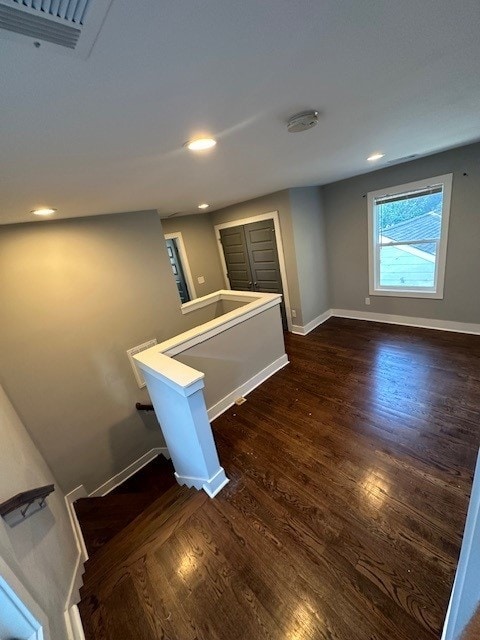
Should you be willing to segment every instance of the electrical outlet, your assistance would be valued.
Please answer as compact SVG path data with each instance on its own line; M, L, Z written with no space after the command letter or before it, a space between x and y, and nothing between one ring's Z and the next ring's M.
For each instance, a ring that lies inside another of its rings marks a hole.
M291 309L291 314L292 318L296 318L297 316L296 311L295 309Z
M370 305L370 299L371 298L367 297L365 299L365 305Z
M197 279L198 283L200 284L204 284L205 282L205 277L203 276L199 276Z

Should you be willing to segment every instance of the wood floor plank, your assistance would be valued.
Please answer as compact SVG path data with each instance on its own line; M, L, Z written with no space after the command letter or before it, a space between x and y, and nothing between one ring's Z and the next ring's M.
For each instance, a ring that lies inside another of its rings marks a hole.
M230 409L212 424L219 454L231 481L215 499L177 487L101 548L87 568L80 607L87 640L139 639L192 640L352 640L439 640L460 547L479 439L480 383L480 337L332 318L306 337L286 335L290 364L251 393L244 405ZM142 479L129 483L141 497ZM91 530L105 526L92 520Z

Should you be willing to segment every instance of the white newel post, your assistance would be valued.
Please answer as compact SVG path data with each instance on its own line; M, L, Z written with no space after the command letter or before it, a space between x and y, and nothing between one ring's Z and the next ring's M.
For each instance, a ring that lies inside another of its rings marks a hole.
M138 366L142 370L157 418L160 424L175 470L177 481L182 484L199 489L203 488L210 497L214 497L229 481L219 461L210 423L208 417L203 393L204 383L204 374L151 348L134 356Z

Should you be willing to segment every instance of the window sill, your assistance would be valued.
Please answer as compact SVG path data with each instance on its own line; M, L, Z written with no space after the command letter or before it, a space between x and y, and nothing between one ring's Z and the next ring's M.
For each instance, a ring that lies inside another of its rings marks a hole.
M410 290L380 290L377 289L368 291L370 296L378 296L401 297L411 298L430 299L443 299L444 297L443 292L414 291Z

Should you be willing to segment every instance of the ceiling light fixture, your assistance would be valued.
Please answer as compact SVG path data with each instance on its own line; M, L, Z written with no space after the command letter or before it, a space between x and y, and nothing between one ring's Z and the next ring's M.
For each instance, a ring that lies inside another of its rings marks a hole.
M210 205L207 203L201 203L203 204L199 204L198 207L200 209L207 209Z
M186 145L189 150L196 151L200 151L209 149L213 147L217 144L216 139L208 137L206 138L200 138L193 140L187 142Z
M48 216L54 214L57 210L53 208L42 208L31 211L32 214L39 216Z
M367 161L373 162L378 160L384 157L385 155L385 154L378 152L371 154L367 159Z

